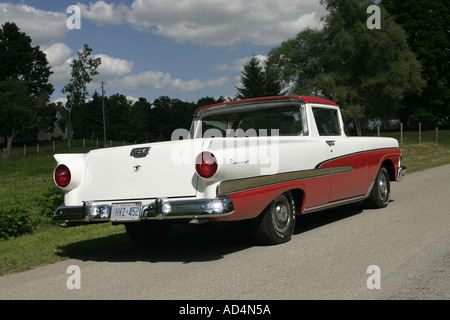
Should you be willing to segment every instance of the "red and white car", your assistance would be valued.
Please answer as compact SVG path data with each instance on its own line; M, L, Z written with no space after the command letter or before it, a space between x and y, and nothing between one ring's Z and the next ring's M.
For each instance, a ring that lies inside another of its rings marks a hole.
M168 235L172 223L201 223L211 221L249 220L253 234L259 243L276 244L288 241L294 231L295 216L363 200L372 206L380 208L388 205L390 197L390 181L398 181L405 173L397 140L390 138L368 137L347 137L339 108L331 101L319 98L302 96L285 96L242 100L203 107L196 110L190 131L180 129L173 133L171 141L94 150L86 154L56 154L55 158L58 164L54 172L54 181L64 192L65 206L57 208L53 218L65 227L88 223L109 222L116 224L125 224L127 232L134 241L148 243Z

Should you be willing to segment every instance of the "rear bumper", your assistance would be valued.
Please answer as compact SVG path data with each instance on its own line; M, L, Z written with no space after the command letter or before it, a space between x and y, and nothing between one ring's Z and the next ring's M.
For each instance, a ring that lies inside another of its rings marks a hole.
M159 198L143 202L140 206L139 221L146 220L181 219L204 219L227 216L234 213L234 207L230 197L222 197L213 199L177 199ZM57 222L61 222L61 226L66 227L89 223L98 223L111 221L111 211L112 203L94 202L86 202L81 206L64 206L57 208L53 216L53 221ZM125 223L128 221L113 221L119 223Z

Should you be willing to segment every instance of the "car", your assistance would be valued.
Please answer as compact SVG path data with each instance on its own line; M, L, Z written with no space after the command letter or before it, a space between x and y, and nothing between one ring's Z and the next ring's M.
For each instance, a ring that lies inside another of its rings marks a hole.
M167 237L173 223L196 223L248 220L251 232L258 243L269 245L284 243L292 238L297 216L355 202L363 202L374 208L385 208L390 200L390 181L400 181L406 172L397 140L392 138L370 137L351 137L346 134L339 106L328 99L304 96L277 96L234 101L202 107L195 111L190 130L182 129L175 130L170 141L143 144L93 150L85 154L55 154L57 165L54 171L54 181L64 192L64 206L57 208L53 219L64 227L93 223L110 222L114 224L124 224L129 237L138 243L150 245Z

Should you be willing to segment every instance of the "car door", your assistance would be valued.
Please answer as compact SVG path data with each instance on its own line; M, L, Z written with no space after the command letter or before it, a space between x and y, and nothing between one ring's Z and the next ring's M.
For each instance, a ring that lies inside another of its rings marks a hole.
M347 199L362 195L365 193L367 178L367 168L368 162L364 144L362 139L347 137L344 132L343 127L338 108L330 106L331 107L313 107L313 111L320 139L327 146L328 152L328 161L321 164L320 168L333 168L330 180L330 185L329 202Z

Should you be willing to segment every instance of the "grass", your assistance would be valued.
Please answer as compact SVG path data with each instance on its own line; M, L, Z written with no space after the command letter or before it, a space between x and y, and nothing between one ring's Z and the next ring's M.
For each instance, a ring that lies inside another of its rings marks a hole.
M408 173L411 173L450 163L450 130L440 130L438 133L438 142L436 145L436 132L434 131L423 131L419 140L419 131L408 131L403 133L403 144L399 145L402 151L404 165L408 167ZM400 141L400 132L382 132L380 136L393 137Z
M23 155L23 146L19 146L13 149L10 161L6 162L0 161L0 206L13 202L19 204L30 206L34 224L32 233L6 240L0 240L0 275L23 271L66 259L79 257L125 244L130 243L123 226L113 226L109 223L64 229L54 225L50 220L54 207L48 208L42 205L42 200L53 187L52 172L56 164L53 158L53 143L44 143L39 145L39 155L35 146L27 146L27 155ZM435 137L433 132L423 132L422 143L418 144L418 132L405 132L404 137L404 142L401 146L403 154L403 162L408 168L408 173L414 172L441 165L450 163L450 131L440 131L439 136L439 144L434 143ZM65 140L55 143L56 153L83 153L96 147L95 143L87 142L84 148L82 141L72 141L70 151ZM393 133L382 133L382 136L391 136L399 139L400 133ZM113 145L123 145L122 141Z
M408 169L407 173L411 173L443 165L450 163L450 147L447 147L427 142L429 143L413 144L406 144L401 147L403 158L403 163Z
M29 270L34 268L70 258L74 258L88 255L106 249L120 246L130 241L125 233L124 226L113 226L110 224L100 224L96 225L90 225L80 226L76 228L62 228L49 225L44 225L31 234L24 235L13 239L0 241L0 275Z
M44 143L39 146L39 155L36 148L27 146L27 152L25 157L23 151L23 146L12 149L10 161L5 162L0 160L0 206L4 207L8 204L24 205L31 208L31 219L33 223L33 233L6 240L0 240L0 276L6 274L28 270L35 267L74 257L88 254L121 244L129 242L123 226L113 226L109 224L102 224L85 226L64 229L54 225L51 221L51 216L55 208L46 206L45 200L46 194L55 189L52 173L56 163L53 158L53 143ZM89 146L83 147L82 141L73 141L69 150L66 141L60 141L55 144L56 152L63 153L79 153L86 152L96 146Z

